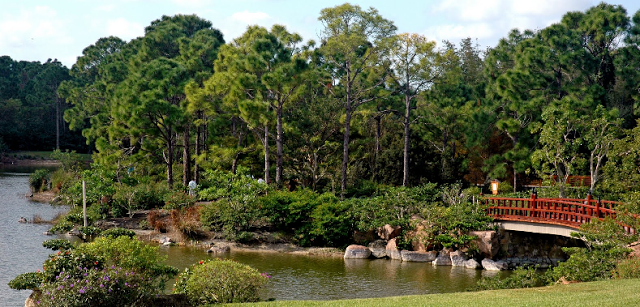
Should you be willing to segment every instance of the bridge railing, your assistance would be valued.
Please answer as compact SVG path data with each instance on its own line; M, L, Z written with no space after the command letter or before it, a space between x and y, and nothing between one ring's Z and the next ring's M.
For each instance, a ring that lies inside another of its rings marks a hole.
M488 215L492 216L496 219L561 225L577 229L583 224L588 222L595 218L602 219L609 217L615 219L616 215L615 207L621 203L610 201L602 201L598 199L593 199L590 195L585 199L549 198L538 198L536 194L532 194L530 198L486 197L482 199L487 206L487 211ZM635 233L635 230L621 224L628 233Z

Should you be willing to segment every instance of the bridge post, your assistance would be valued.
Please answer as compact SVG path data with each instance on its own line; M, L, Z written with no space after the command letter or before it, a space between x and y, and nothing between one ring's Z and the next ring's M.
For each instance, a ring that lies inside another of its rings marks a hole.
M531 195L530 205L532 216L530 217L538 217L538 215L536 211L537 209L537 192L535 188L534 188Z

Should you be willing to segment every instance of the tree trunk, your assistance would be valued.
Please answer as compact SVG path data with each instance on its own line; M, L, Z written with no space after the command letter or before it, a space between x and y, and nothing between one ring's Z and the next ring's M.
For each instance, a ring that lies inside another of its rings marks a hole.
M350 101L347 101L346 113L344 134L343 137L343 157L341 173L341 197L343 198L346 190L347 184L347 170L349 154L349 150L348 146L349 144L350 128L350 124L352 113L351 115L352 109L351 111Z
M195 152L195 154L194 152L196 158L194 162L194 171L193 180L197 182L199 182L199 165L197 161L197 159L200 154L200 148L201 144L200 140L201 136L201 128L199 124L196 128L195 149L194 147ZM200 117L200 115L197 116Z
M60 104L59 99L56 93L55 106L56 104L56 149L59 150L60 148Z
M282 179L283 167L283 138L282 107L281 105L276 109L277 115L277 127L276 140L277 150L276 173L276 184L278 188L282 188L283 178Z
M190 169L191 167L190 159L189 130L189 125L185 125L183 133L183 140L182 138L183 144L183 183L184 187L187 187L189 182L191 179L191 173Z
M376 123L375 146L374 158L373 175L373 180L376 181L378 176L379 156L380 151L381 125L382 116L380 115L375 117L374 118L374 119Z
M171 138L172 134L173 133L169 132L170 137L167 143L167 147L168 151L166 159L167 169L167 182L169 189L172 189L173 185L173 170L172 168L174 156L174 149L172 137Z
M404 128L404 136L403 159L403 186L408 186L409 174L409 150L410 142L409 144L410 134L410 97L407 95L405 95L405 105Z
M266 124L264 127L264 174L265 178L264 179L267 184L269 183L269 170L270 166L269 155L270 154L269 149L269 144L268 127Z

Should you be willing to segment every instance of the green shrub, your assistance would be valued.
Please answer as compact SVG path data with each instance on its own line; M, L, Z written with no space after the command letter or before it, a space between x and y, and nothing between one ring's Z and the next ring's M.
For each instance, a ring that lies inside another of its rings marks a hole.
M112 267L101 269L84 267L76 271L83 273L79 276L71 276L63 272L56 276L56 281L52 283L47 283L40 289L39 306L138 306L149 300L156 289L148 283L148 277L135 271Z
M610 279L613 275L617 262L628 254L628 249L620 247L604 248L597 248L593 249L572 247L574 248L561 248L564 252L570 255L568 260L559 264L547 273L552 281L556 281L562 278L568 281L574 281L587 282L605 279Z
M200 211L200 220L203 227L210 230L223 232L227 239L231 240L235 240L238 233L249 229L252 222L258 214L257 208L251 203L244 204L242 203L235 203L225 199L220 200L204 205Z
M80 278L84 272L78 270L81 268L87 268L91 269L95 268L102 269L104 265L104 258L100 255L85 253L76 249L71 250L59 251L55 254L49 255L49 259L44 261L42 274L44 283L53 283L57 281L59 275L63 273L66 278Z
M632 257L634 258L629 258L621 260L617 265L614 274L615 277L620 278L640 278L640 259L636 257Z
M49 231L49 232L56 233L64 233L68 232L72 230L74 226L74 224L63 218L54 225Z
M38 272L27 272L29 273L24 273L17 276L8 283L8 285L11 289L18 290L33 290L37 289L41 286L43 278L42 273Z
M201 261L180 274L174 287L174 293L178 293L185 294L192 305L201 305L219 303L232 303L255 302L260 300L259 292L266 283L268 279L268 275L264 274L260 274L257 270L246 265L230 260L225 260L216 259L212 260Z
M212 170L205 172L203 186L207 187L198 192L201 200L210 200L227 199L233 202L238 202L245 203L253 200L259 196L264 194L269 188L267 184L254 179L248 174L248 170L243 168L239 168L236 174L217 170Z
M70 250L59 251L51 255L43 264L43 271L34 273L22 274L10 282L11 287L15 289L32 289L36 287L41 290L37 298L40 306L134 306L145 305L149 298L155 294L163 291L165 283L169 278L177 273L177 269L162 264L165 259L157 253L157 249L128 236L99 238L93 242L81 244Z
M115 194L113 196L111 211L112 216L117 217L127 215L132 216L135 210L142 210L159 208L165 205L165 199L169 193L168 189L164 185L144 183L139 184L134 186L130 186L125 184L117 185Z
M102 199L111 197L115 192L113 182L115 175L113 172L100 168L91 168L93 169L84 171L80 177L75 180L66 188L62 189L61 193L61 197L64 201L64 203L73 206L82 206L82 180L85 179L86 191L86 200L88 206L94 204L99 203Z
M311 221L311 214L315 208L324 203L334 203L339 200L331 193L318 194L308 189L303 189L292 192L284 191L274 191L256 200L256 206L260 208L260 214L266 217L268 221L274 229L278 230L289 231L300 228Z
M464 247L468 247L468 244L476 237L466 235L469 231L490 229L493 219L487 216L482 206L467 202L462 202L445 207L439 206L434 206L424 209L422 215L425 219L424 223L429 226L427 232L427 238L422 238L428 242L434 242L446 247L453 247L458 249Z
M66 150L65 153L58 149L56 149L51 153L50 157L55 160L58 160L61 164L63 171L67 171L75 169L79 169L82 164L82 160L79 154L74 151L70 151Z
M100 228L93 226L88 226L84 227L79 227L78 229L83 238L88 238L96 236L101 234L102 230Z
M73 244L67 240L63 239L50 239L52 240L47 240L42 243L43 247L50 249L54 251L59 250L69 250L74 248Z
M136 234L135 232L129 229L122 228L118 227L114 228L111 228L106 230L101 233L101 236L106 237L111 237L115 238L117 237L126 236L132 238L134 238Z
M484 277L480 280L478 282L474 290L477 291L487 290L508 289L527 288L543 286L547 282L543 273L538 272L536 267L520 267L515 269L510 276L501 279L499 275L491 277Z
M191 196L184 192L180 191L175 191L169 193L165 195L164 199L165 203L164 208L169 210L176 209L183 210L190 207L194 205L196 200L194 196Z
M312 245L317 246L334 246L334 247L347 245L351 241L354 225L350 210L348 203L342 202L328 202L322 204L315 208L311 215L312 221L308 227L303 227L296 232L296 237L299 243L304 246Z
M43 169L39 169L35 171L29 176L29 184L33 192L39 192L46 189L48 184L50 180L50 176L51 174L49 170Z

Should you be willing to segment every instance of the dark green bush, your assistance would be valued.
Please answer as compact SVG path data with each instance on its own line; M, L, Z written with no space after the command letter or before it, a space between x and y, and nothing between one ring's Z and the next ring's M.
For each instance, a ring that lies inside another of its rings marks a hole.
M29 184L33 192L39 192L46 189L48 183L50 180L51 171L44 169L39 169L35 171L29 176Z
M124 184L116 185L116 190L113 196L111 207L111 215L115 217L120 217L128 214L130 218L136 210L141 210L159 208L165 205L165 200L170 191L163 185L157 185L145 183L142 183L135 186L131 186Z
M135 232L129 229L122 228L118 227L114 228L111 228L106 230L101 233L101 236L106 237L111 237L115 238L123 236L128 236L126 237L134 238L136 234Z
M296 237L301 245L328 246L344 246L350 243L355 226L350 211L349 204L344 202L326 202L315 208L311 215L312 221L308 227L304 227L296 232Z
M266 217L273 228L277 230L290 231L294 229L298 229L311 222L311 214L315 208L324 203L334 203L339 200L331 193L318 194L308 189L303 189L292 192L284 191L274 191L257 199L256 204L260 209L262 215Z
M515 269L511 275L505 278L500 278L499 275L491 277L485 277L479 280L474 290L478 291L485 290L510 289L525 288L538 287L544 285L547 281L543 273L539 272L536 267L520 267Z
M587 282L613 278L612 277L616 267L617 263L629 253L628 249L620 247L604 248L597 248L593 249L573 247L574 248L562 248L562 250L570 256L568 260L559 264L547 273L552 281L557 281L562 278L568 281L574 281Z
M194 196L191 196L184 192L180 191L174 191L165 195L164 200L165 202L164 209L169 209L167 210L176 209L183 210L190 207L194 205L196 200Z
M178 293L185 294L192 305L202 305L220 303L232 303L255 302L260 300L260 290L265 285L268 280L268 275L261 274L255 269L243 264L230 260L213 259L211 260L201 261L180 274L174 287L174 293Z
M67 240L63 239L50 239L52 240L47 240L42 243L43 247L50 249L54 251L59 250L69 250L74 248L73 244Z
M38 289L41 285L43 279L42 277L42 273L38 272L27 272L29 273L24 273L17 276L8 283L8 285L11 289L18 290L33 290Z
M640 259L636 257L624 259L619 261L617 265L614 273L614 277L621 278L640 278Z
M83 238L87 238L96 236L101 234L102 230L100 228L93 226L85 226L87 227L82 226L84 227L79 227L78 230L83 237Z

